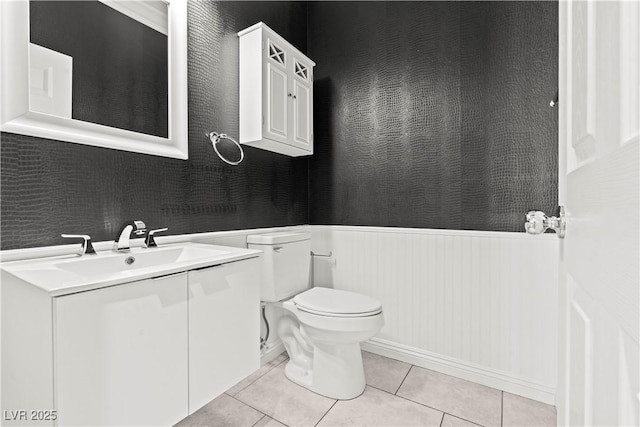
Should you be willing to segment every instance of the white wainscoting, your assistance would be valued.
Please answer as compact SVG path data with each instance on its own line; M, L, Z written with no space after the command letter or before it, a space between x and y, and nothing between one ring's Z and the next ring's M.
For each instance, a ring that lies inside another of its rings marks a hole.
M312 250L317 253L334 253L331 258L316 258L314 262L314 285L353 291L373 296L381 300L385 316L385 325L377 337L363 344L363 349L548 403L554 404L556 381L557 300L559 239L551 234L536 236L518 233L409 229L378 227L310 226L312 233Z
M332 258L316 258L313 264L314 285L354 291L373 296L382 301L386 324L377 337L363 344L365 350L504 390L550 404L554 403L556 378L557 300L559 239L554 235L531 236L524 233L509 233L379 227L307 226L298 226L157 237L159 245L189 241L239 247L246 247L247 234L289 230L310 230L312 234L312 250L320 255L332 251ZM76 244L52 247L0 251L0 261L6 261L76 253ZM272 330L261 363L271 360L284 350L275 330L283 310L276 305L268 305L266 313ZM110 250L113 242L96 242L95 250ZM133 239L133 245L141 245L141 239ZM261 324L263 336L267 329Z

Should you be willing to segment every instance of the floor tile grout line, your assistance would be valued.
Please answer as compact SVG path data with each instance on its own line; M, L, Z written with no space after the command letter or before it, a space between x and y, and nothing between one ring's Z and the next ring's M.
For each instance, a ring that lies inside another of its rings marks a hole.
M234 396L228 395L229 396L238 402L262 414L263 415L256 423L260 421L265 416L267 416L273 419L275 419L275 418L267 414L247 403L242 401L243 400L238 399ZM276 421L280 422L279 420Z
M448 412L444 412L444 415L448 415L470 423L477 426L482 427L484 427L484 425L470 420L454 414ZM444 417L443 418L444 420Z
M438 411L439 412L446 413L448 413L440 409L434 408L436 407L429 406L420 402L415 401L405 397L397 395L393 395L395 396L405 400L419 405L430 409Z
M395 395L386 390L380 388L373 385L367 384L366 383L366 387L370 387L377 390L384 392L391 395Z
M264 414L263 415L263 416L254 423L251 427L255 427L259 422L265 418L265 416L268 416Z
M429 406L419 402L414 401L405 397L393 394L387 391L368 384L365 386L373 388L389 395L397 397L409 402L414 403L420 406L441 412L443 415L440 424L441 426L444 419L445 415L450 415L454 417L473 424L482 427L482 425L470 420L454 414ZM288 425L282 421L270 415L263 412L249 404L246 403L239 399L234 396L228 395L230 397L242 404L243 404L255 410L263 415L254 425L266 416L288 427ZM335 400L331 407L326 411L314 426L317 426L326 416L331 410L340 400Z
M289 424L287 424L281 420L271 416L267 415L267 416L283 425L283 426L288 427L289 427Z
M414 367L421 369L426 369L428 368L423 368L416 365L411 365L411 367L405 376L403 380L398 389L394 395L414 403L416 403L425 407L433 409L471 423L477 425L481 426L483 425L478 423L462 417L458 415L447 412L441 409L436 408L408 398L397 394L404 383L409 374ZM494 389L501 392L501 407L500 411L501 419L500 426L503 427L503 413L504 407L503 403L504 397L504 390ZM379 390L384 391L390 394L392 394L384 390L374 387Z
M245 390L247 388L252 385L258 380L262 378L266 373L265 374L260 376L253 381L248 384L244 387L236 392L235 395L231 395L231 394L226 392L229 390L225 391L225 394L227 394L233 397L238 394ZM241 380L242 381L245 379Z
M390 395L391 396L397 397L409 402L414 403L420 406L434 410L442 413L443 414L441 422L442 423L445 415L449 415L462 420L482 427L482 425L458 415L430 406L420 402L418 402L400 395L397 395L369 384L366 384L366 386L380 391Z
M279 363L270 368L265 372L254 380L241 389L239 390L235 393L236 395L240 393L270 372L274 369L281 365L283 363L289 360L289 358L285 356L285 359ZM243 381L247 378L253 374L254 373L250 374L246 377L241 380L242 381ZM281 355L279 355L275 358L271 361L266 363L270 363L275 359ZM266 364L259 368L255 372L259 370L264 366L266 366ZM231 396L233 396L231 394L227 393L228 389L225 393Z
M267 416L272 419L288 427L289 425L279 419L278 419L271 415L265 413L251 405L233 396L228 395L237 401L257 411L265 416Z
M390 392L383 390L373 386L368 385L368 386L384 392L388 394L419 405L439 412L443 412L443 419L445 414L450 415L457 418L471 423L475 425L481 426L481 424L462 417L463 416L456 415L441 409L436 408L414 400L408 398L400 395L390 393Z
M416 404L420 406L434 410L439 412L446 413L445 411L427 405L410 399L403 396L398 395L391 393L387 391L371 385L367 384L367 386L385 393L390 395L391 396L397 397L409 402Z
M331 406L322 416L314 425L315 426L317 426L338 402L338 400L335 400L333 404Z
M504 425L504 391L502 391L501 394L501 421L500 423L501 427Z
M411 371L413 369L414 365L411 365L400 384L396 390L393 394L396 395L404 383L406 379Z
M268 416L272 419L278 422L284 426L287 427L289 427L289 424L287 424L281 420L271 416L267 415Z

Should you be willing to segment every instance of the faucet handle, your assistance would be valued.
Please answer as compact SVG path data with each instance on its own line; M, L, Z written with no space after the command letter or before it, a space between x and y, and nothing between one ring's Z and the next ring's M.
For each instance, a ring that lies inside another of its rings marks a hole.
M136 235L140 236L144 234L146 230L146 226L144 222L140 220L135 220L133 221L134 225L134 228L133 233Z
M163 228L159 229L149 230L146 235L144 245L145 243L145 247L157 247L157 243L155 242L154 235L157 233L163 232L168 230L168 228Z
M60 234L62 238L84 239L78 252L79 255L90 254L96 254L95 250L91 242L91 236L87 235Z

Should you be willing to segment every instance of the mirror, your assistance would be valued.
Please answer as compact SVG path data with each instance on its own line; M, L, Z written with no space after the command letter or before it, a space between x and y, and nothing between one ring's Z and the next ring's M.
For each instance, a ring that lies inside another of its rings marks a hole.
M167 47L168 13L167 4L161 0L131 2L75 1L58 0L54 1L29 0L30 48L30 110L167 138L168 134L168 54ZM147 15L158 19L147 19Z
M186 0L123 1L119 0L52 2L23 0L12 2L0 2L0 21L2 25L1 70L1 117L0 130L20 134L182 159L188 156L187 121Z

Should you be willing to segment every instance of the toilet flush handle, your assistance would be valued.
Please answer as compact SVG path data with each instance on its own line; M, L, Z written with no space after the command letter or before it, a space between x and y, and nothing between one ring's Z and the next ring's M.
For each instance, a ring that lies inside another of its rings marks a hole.
M274 252L276 252L280 253L282 251L283 247L281 246L277 246L273 248Z

